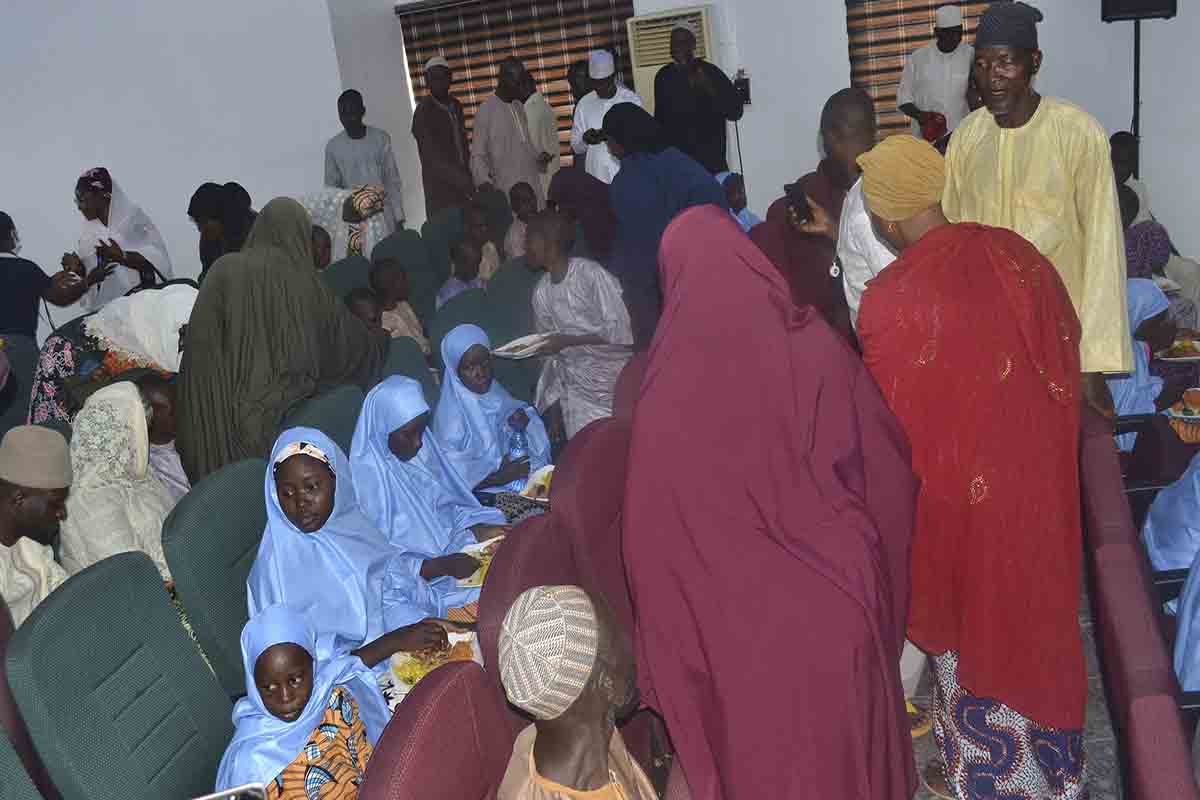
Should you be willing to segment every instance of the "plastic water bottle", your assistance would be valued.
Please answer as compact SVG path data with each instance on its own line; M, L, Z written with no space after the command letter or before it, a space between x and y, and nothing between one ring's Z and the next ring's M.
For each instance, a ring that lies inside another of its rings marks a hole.
M508 456L510 462L516 462L529 456L528 438L524 430L510 427L511 432L509 437ZM503 487L503 490L518 493L522 491L527 483L527 479L516 479Z

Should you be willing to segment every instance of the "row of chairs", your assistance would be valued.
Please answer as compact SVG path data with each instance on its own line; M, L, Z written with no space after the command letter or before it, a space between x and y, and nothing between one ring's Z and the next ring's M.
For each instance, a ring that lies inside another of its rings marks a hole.
M1169 632L1163 627L1162 603L1164 598L1154 579L1139 536L1140 523L1154 491L1150 486L1124 484L1110 424L1089 410L1082 418L1081 477L1085 547L1097 648L1114 729L1118 737L1125 797L1148 800L1168 797L1183 800L1200 800L1200 791L1193 776L1189 739L1180 706L1181 694L1172 663Z

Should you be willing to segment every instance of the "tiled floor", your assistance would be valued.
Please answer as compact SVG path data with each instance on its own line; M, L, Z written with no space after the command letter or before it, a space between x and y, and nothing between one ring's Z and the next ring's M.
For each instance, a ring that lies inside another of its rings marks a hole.
M1080 621L1089 673L1089 691L1085 731L1085 742L1090 800L1120 800L1122 793L1117 750L1097 658L1089 604L1085 595L1083 599ZM919 774L932 759L938 757L932 733L914 742L915 755ZM932 691L931 672L927 669L916 699L921 706L928 708ZM916 800L932 800L937 797L921 786L915 796Z

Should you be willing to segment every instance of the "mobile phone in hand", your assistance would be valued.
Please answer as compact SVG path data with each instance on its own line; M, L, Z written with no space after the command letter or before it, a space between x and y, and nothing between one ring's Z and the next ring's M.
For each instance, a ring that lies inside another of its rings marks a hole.
M790 184L784 186L785 195L798 217L798 222L806 222L811 220L811 209L804 192L798 180L797 182Z

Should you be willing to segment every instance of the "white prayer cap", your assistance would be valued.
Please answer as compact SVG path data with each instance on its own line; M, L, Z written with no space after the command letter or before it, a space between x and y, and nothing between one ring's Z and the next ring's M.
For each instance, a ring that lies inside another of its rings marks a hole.
M439 55L431 58L427 61L424 67L424 72L427 72L435 67L443 67L449 70L449 65L446 59L443 56Z
M937 9L935 15L935 28L942 29L962 27L962 12L959 6L946 5Z
M588 66L589 77L596 80L600 80L610 77L615 71L614 60L612 54L605 50L594 50L589 53Z
M695 32L687 19L680 19L675 22L672 27L672 31L679 30L685 31L695 37Z

